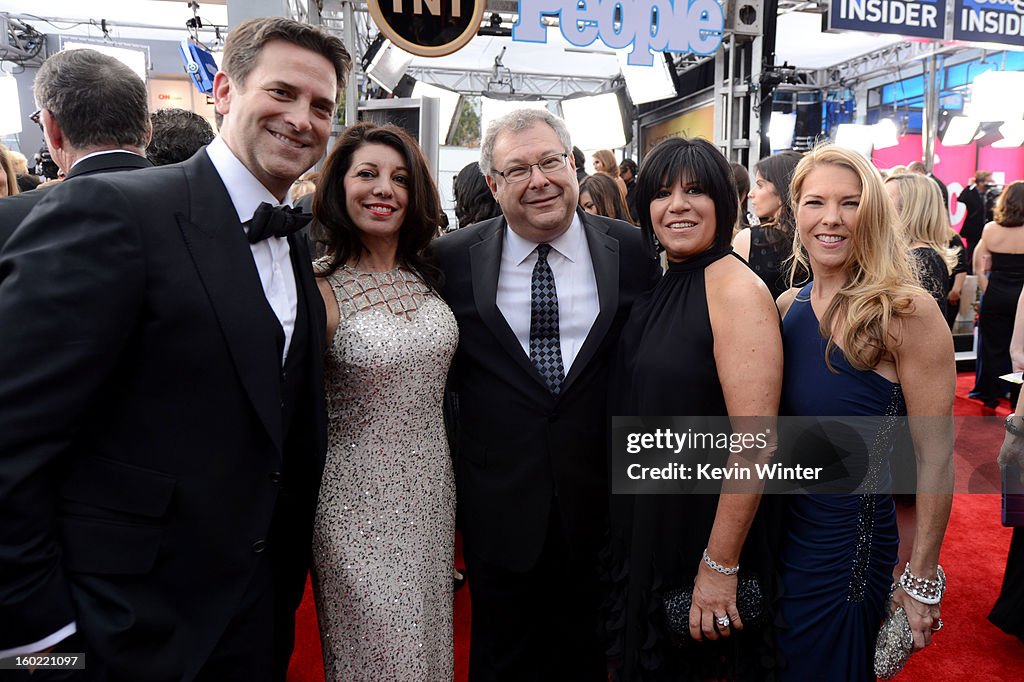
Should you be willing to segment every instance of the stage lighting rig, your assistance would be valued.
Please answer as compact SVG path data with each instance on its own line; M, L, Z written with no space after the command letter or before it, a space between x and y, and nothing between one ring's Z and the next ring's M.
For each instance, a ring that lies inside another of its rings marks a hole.
M512 33L511 27L502 27L502 17L497 12L490 14L489 21L489 25L480 27L476 35L483 36L510 37Z
M9 61L21 67L37 59L40 64L46 56L43 52L45 48L45 36L30 25L12 17L7 13L0 13L0 61Z

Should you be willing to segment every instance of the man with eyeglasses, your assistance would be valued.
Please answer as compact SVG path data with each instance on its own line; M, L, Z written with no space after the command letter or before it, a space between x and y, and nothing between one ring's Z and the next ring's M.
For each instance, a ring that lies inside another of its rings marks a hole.
M29 117L42 131L51 157L65 180L101 173L144 168L151 165L143 155L151 133L146 85L134 72L116 59L93 50L84 49L60 52L48 58L40 68L34 82L34 93L39 109ZM30 212L54 186L49 185L0 201L0 248Z
M446 277L442 293L459 321L460 341L450 378L459 514L473 599L470 680L606 680L606 671L598 624L600 597L595 570L606 523L606 455L608 370L621 328L634 298L655 284L660 271L641 246L640 232L628 224L578 211L579 187L566 123L545 111L519 109L490 125L481 148L480 167L504 215L449 234L436 242L436 253Z

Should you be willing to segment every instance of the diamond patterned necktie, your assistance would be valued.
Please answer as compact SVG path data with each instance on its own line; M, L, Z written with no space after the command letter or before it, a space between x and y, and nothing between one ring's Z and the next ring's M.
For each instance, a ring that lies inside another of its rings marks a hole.
M564 376L564 371L560 345L558 303L557 294L553 274L547 260L547 256L551 249L550 244L539 244L536 249L538 258L532 273L531 294L530 359L554 395L558 396Z

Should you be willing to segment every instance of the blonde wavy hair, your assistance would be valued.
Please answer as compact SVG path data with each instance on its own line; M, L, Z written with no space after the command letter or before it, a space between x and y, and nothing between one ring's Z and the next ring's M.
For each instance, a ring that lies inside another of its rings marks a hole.
M925 295L917 279L908 249L908 242L900 220L886 191L879 171L859 153L832 145L823 145L814 149L803 158L794 172L790 192L798 227L794 241L794 277L798 262L813 270L800 236L800 203L804 183L810 173L819 166L832 165L847 169L855 174L861 186L860 202L856 212L856 226L850 226L852 246L846 266L846 280L831 302L820 322L820 331L828 340L825 360L830 370L832 353L838 345L852 366L861 370L873 370L883 359L890 341L897 341L890 330L893 318L906 317L914 312L914 296Z
M899 188L900 198L897 210L910 243L921 242L938 253L946 264L949 274L957 264L957 251L948 247L954 232L950 226L948 211L942 204L942 196L936 183L928 177L915 173L908 173L887 177L885 184L896 184Z

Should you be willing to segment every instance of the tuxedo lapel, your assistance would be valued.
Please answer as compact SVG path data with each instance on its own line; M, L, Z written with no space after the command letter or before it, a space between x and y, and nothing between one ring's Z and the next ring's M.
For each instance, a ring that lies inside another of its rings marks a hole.
M566 392L594 355L610 329L617 313L619 301L619 245L617 240L609 235L605 227L594 223L589 223L584 214L580 211L583 226L592 260L599 299L599 313L575 359L562 386L562 395Z
M189 214L177 214L177 221L193 261L214 309L240 380L268 433L280 452L283 447L283 429L280 380L281 356L277 341L282 329L265 297L249 244L222 182L206 154L198 154L184 164L190 190Z
M496 299L501 257L501 251L506 223L503 218L496 221L494 229L481 235L480 241L470 247L471 274L475 304L482 321L488 327L503 349L512 356L521 367L536 381L548 391L546 384L531 362L499 308Z

